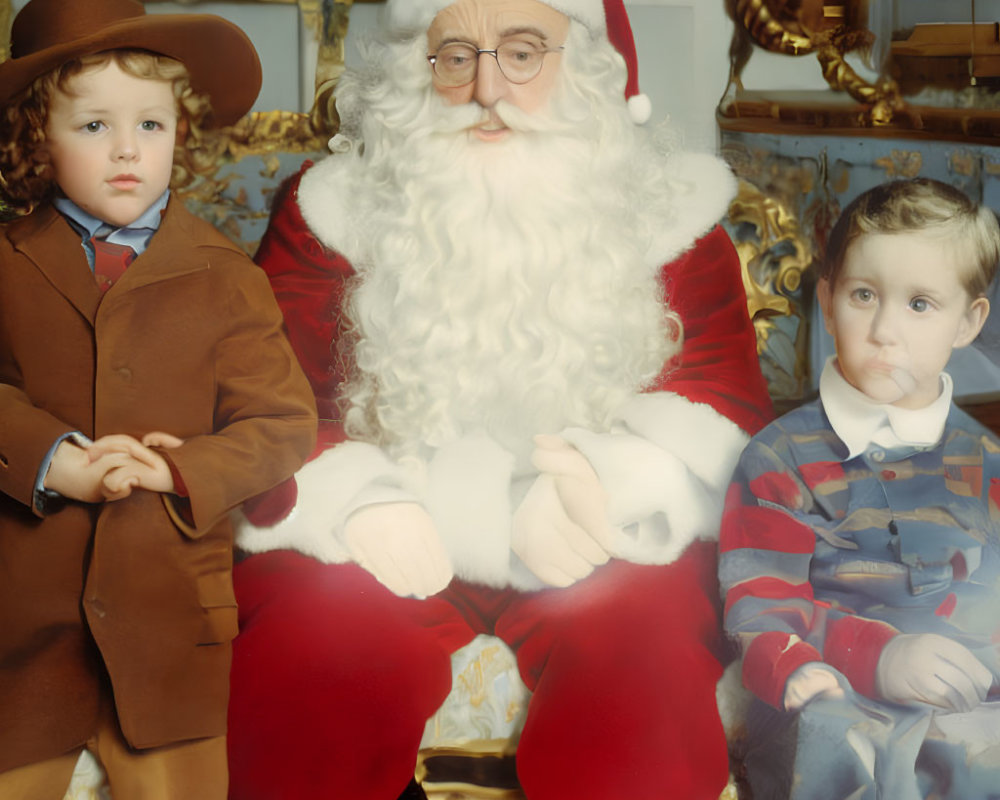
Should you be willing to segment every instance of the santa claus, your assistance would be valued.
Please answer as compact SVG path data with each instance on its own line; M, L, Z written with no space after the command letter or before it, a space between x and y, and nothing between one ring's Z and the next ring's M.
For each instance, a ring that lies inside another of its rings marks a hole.
M670 139L635 123L649 112L636 94L631 33L621 0L388 0L381 35L364 49L365 68L344 76L337 94L343 127L327 160L306 167L280 198L258 256L285 311L291 341L311 378L325 423L323 451L297 475L298 500L279 522L272 503L256 510L239 543L252 554L235 569L242 628L235 650L230 721L232 796L238 800L333 797L394 800L410 781L424 725L451 688L450 654L484 631L510 644L532 697L516 756L519 780L531 800L630 798L716 798L727 780L727 750L715 703L721 648L714 543L731 470L744 442L770 415L734 249L716 222L725 210L735 182L718 159L675 152Z

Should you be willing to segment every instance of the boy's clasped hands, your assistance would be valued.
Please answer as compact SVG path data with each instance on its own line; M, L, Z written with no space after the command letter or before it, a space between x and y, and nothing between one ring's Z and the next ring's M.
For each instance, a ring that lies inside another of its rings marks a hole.
M87 445L81 445L70 439L63 440L57 448L44 481L44 486L70 499L91 503L119 500L128 497L135 488L164 493L175 492L174 478L166 459L152 448L158 447L168 449L178 447L183 443L181 439L162 432L150 432L140 440L125 434L115 434L102 437Z

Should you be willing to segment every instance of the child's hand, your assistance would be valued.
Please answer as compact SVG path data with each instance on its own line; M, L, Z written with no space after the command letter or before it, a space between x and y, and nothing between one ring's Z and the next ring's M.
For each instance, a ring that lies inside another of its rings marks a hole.
M810 701L820 696L835 699L844 698L844 692L839 683L835 674L824 664L817 662L811 662L802 665L794 671L787 681L783 698L783 704L786 711L797 711L804 707Z
M94 442L87 450L90 458L98 460L112 454L125 455L123 463L109 470L104 476L102 483L103 498L112 502L129 496L133 488L141 488L150 491L166 493L174 491L173 476L165 459L146 445L127 435L119 434L106 436ZM163 433L151 433L144 437L143 442L161 443L160 446L171 447L179 446L180 440Z
M992 674L968 649L959 643L938 634L901 634L890 640L880 656L876 671L876 687L881 696L892 702L903 704L925 703L951 711L968 712L984 701L992 682Z
M155 431L147 434L142 438L141 443L147 447L160 447L164 449L171 449L179 447L184 443L184 440L170 434L162 432Z
M43 486L71 499L89 503L97 503L105 500L103 481L109 472L128 463L129 457L126 453L115 451L104 451L92 454L89 449L78 446L69 438L60 443L54 454L48 471L43 481Z

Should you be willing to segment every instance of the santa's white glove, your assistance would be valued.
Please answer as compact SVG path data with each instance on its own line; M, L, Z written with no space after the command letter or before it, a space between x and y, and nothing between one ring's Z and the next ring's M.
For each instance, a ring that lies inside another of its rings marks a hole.
M566 587L590 574L596 565L607 563L609 555L594 538L567 515L556 487L556 479L551 475L543 473L534 482L512 519L511 549L537 577L547 584L559 587Z
M611 553L615 532L607 518L607 495L589 460L574 446L561 437L553 435L538 435L533 438L536 446L532 456L532 464L543 474L553 477L557 494L563 509L570 520L585 531L607 553Z
M439 592L449 584L453 576L452 566L431 518L420 504L412 502L393 502L364 506L352 514L345 523L344 540L350 554L357 564L368 571L396 595L423 598Z
M797 668L787 680L783 697L783 704L786 711L798 711L813 699L821 696L831 699L844 698L844 692L839 683L836 675L829 666L821 662L808 662Z
M883 649L876 668L876 689L884 699L901 704L926 703L949 711L967 712L984 701L992 681L992 674L967 648L957 642L937 634L901 634L890 640Z

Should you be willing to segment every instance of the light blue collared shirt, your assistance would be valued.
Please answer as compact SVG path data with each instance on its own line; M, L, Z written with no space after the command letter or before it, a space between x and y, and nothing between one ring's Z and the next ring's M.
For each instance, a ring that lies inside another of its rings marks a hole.
M147 248L152 237L158 229L170 196L170 190L168 189L135 220L129 225L117 228L83 210L69 198L62 196L57 197L52 201L55 207L81 235L83 248L86 254L90 268L94 270L94 254L91 239L96 236L112 243L131 247L137 256L142 254Z

